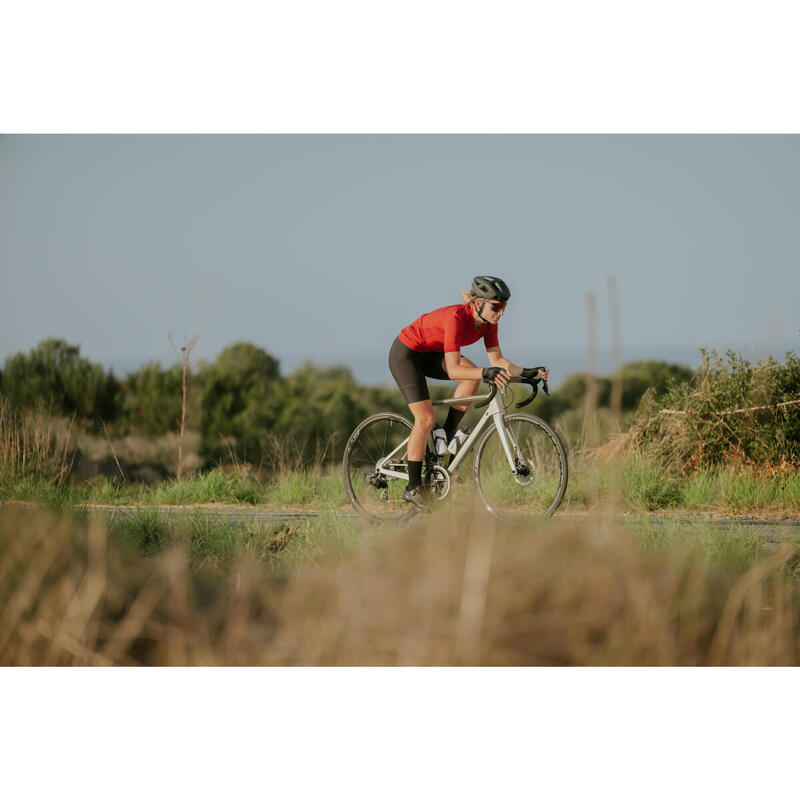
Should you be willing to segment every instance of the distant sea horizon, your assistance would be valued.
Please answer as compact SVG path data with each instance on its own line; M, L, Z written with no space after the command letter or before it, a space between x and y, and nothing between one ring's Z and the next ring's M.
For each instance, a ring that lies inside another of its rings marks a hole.
M309 361L321 367L338 365L348 368L357 384L394 387L394 383L388 367L388 349L335 355L324 353L278 353L266 348L279 361L281 374L286 376L302 364ZM700 364L699 347L684 345L644 346L623 348L619 363L647 360L660 361L694 368ZM550 387L555 390L569 374L588 371L586 350L560 347L542 349L542 362L550 368ZM797 352L799 348L791 343L755 346L746 344L710 346L706 350L717 350L723 353L728 349L739 353L752 362L770 357L783 362L787 351ZM153 358L130 356L119 356L109 358L93 359L120 377L134 371ZM598 348L595 359L594 375L603 376L609 375L615 370L610 349ZM463 350L466 355L479 364L485 361L480 348ZM161 360L163 366L174 362ZM524 366L539 366L532 363Z

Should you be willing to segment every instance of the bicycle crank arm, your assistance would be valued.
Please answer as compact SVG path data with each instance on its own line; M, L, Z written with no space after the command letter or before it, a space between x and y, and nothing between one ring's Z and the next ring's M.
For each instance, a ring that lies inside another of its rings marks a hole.
M378 472L381 476L399 479L406 481L408 481L409 477L407 473L398 472L393 470L389 470L384 468L379 468Z

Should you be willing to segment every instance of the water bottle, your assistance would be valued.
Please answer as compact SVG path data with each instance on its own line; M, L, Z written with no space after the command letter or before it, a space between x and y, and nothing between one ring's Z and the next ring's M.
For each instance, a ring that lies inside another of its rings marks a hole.
M434 426L433 435L434 445L437 455L442 456L447 452L447 441L445 432L442 426L438 424Z
M451 454L455 455L457 451L467 438L469 433L468 429L461 427L455 434L449 444L447 449Z

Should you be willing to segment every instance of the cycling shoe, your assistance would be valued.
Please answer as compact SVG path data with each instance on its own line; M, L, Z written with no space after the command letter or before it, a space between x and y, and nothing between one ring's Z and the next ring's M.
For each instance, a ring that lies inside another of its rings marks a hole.
M430 513L430 492L425 488L421 486L413 489L406 488L403 493L402 498L405 501L413 504L417 509L426 513Z

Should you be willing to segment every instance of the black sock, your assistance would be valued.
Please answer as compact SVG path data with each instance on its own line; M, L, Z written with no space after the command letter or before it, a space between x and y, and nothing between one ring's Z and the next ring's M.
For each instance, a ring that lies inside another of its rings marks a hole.
M410 490L418 487L422 484L422 479L421 475L422 471L422 461L412 461L410 460L407 462L408 466L408 471L409 479L407 488Z
M445 422L444 428L448 443L450 442L466 412L465 410L459 410L455 409L451 406L448 411L448 415Z

